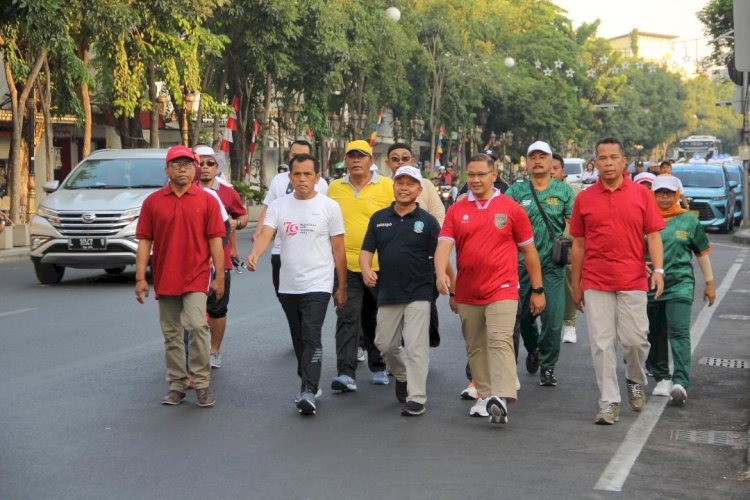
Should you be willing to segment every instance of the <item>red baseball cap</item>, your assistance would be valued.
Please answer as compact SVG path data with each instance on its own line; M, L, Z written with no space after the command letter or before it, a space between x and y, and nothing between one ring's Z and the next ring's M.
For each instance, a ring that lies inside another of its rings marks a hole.
M196 167L199 167L199 161L197 157L190 148L181 145L177 145L169 148L166 158L166 162L168 163L175 159L184 157L189 158L193 161Z

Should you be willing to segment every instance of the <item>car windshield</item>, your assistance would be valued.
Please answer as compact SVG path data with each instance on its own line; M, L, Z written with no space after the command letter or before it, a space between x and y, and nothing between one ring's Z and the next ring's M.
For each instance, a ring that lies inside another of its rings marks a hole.
M157 158L119 158L115 159L94 159L88 160L78 166L66 180L63 189L123 189L156 188L164 186L167 180L164 171L164 160Z
M728 178L729 176L730 181L735 181L739 185L741 182L740 170L737 168L727 168Z
M685 188L691 187L710 188L724 188L724 179L721 170L716 171L704 169L673 169L673 175L679 178Z
M582 168L582 163L579 161L564 161L565 175L580 175Z

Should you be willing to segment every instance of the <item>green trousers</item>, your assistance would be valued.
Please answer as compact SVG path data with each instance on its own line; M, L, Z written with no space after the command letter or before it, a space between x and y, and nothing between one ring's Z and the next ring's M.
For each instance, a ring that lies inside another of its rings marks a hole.
M665 301L649 301L648 306L649 331L648 338L651 346L647 361L647 366L657 381L672 379L673 383L682 385L686 390L689 385L689 375L691 367L691 354L690 325L692 302L688 299L674 299ZM669 369L669 349L670 345L672 350L674 373L670 376Z
M565 265L565 291L564 322L564 326L576 326L577 316L577 310L571 296L572 289L571 282L572 265Z
M520 298L527 298L523 302L519 323L521 334L525 348L530 353L539 350L539 364L542 369L547 368L554 369L559 357L565 301L564 278L564 266L553 266L542 268L543 285L545 292L546 306L540 316L542 328L540 332L536 324L536 318L529 310L530 283L528 274L524 268L519 268L520 292Z

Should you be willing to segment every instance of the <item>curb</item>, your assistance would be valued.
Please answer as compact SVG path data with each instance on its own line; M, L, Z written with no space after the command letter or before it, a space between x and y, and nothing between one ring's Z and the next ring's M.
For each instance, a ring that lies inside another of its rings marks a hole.
M29 257L30 251L29 247L18 247L12 249L0 251L0 262L5 262L21 260L28 259Z
M732 239L733 241L750 245L750 229L739 229L733 234Z

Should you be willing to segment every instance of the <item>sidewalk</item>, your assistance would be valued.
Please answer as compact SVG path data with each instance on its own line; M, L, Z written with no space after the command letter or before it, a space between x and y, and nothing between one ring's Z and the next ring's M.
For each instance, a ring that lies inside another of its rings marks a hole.
M750 229L737 229L733 235L733 241L750 245Z
M9 261L29 259L30 247L26 246L21 247L15 247L10 249L0 250L0 262L5 262Z

